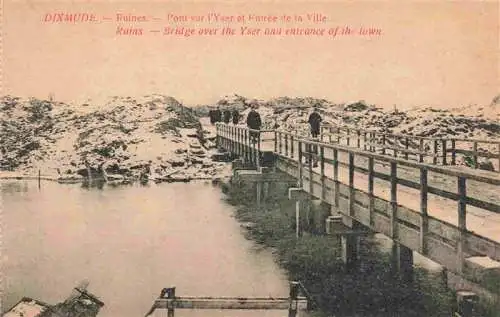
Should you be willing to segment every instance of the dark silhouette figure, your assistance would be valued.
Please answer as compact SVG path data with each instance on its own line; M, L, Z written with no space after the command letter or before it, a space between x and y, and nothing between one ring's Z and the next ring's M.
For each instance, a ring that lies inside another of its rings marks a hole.
M320 134L320 130L322 118L321 117L317 110L317 109L316 105L313 109L313 112L309 115L308 122L310 125L310 130L312 138L317 142L318 141L317 139ZM318 149L316 145L312 145L311 147L310 145L310 151L312 154L311 156L313 160L313 166L316 167L318 166L317 161L318 163L318 159L317 156L312 156L318 154Z
M239 122L239 113L237 109L234 109L232 113L232 121L234 125L237 125Z
M247 119L247 127L252 130L260 130L262 124L260 114L256 111L256 107L254 106L248 114ZM250 131L250 138L253 144L257 143L260 132L258 131Z
M223 117L224 123L229 124L229 123L231 119L231 112L230 110L226 110L224 111L224 115Z
M317 107L313 107L313 112L309 115L308 122L310 125L311 136L314 138L318 137L320 133L320 127L322 119L320 115L317 111Z
M221 120L222 118L222 113L220 109L221 108L216 108L218 109L214 110L214 121L215 123L223 121Z
M215 110L209 110L209 113L208 113L210 120L210 122L212 125L215 124L216 121L214 120L216 120L215 115Z

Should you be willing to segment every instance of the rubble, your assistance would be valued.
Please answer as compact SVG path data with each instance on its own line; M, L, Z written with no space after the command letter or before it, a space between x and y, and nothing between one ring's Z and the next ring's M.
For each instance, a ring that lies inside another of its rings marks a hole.
M186 170L184 179L196 179L195 171L200 170L204 173L196 176L206 178L206 174L215 175L224 170L224 164L208 164L204 158L210 157L209 151L214 146L208 141L209 148L202 147L203 133L198 118L191 109L184 106L171 97L160 95L149 95L138 98L114 96L100 104L72 105L52 101L5 96L0 98L0 137L2 141L0 148L0 170L18 172L23 175L36 175L40 169L42 175L54 177L62 183L81 182L90 175L93 179L105 179L112 182L149 179L155 181L167 179L174 169Z

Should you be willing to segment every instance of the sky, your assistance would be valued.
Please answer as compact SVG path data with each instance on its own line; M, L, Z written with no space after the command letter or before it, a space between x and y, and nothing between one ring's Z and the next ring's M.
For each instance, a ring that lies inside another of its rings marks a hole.
M223 96L235 93L251 98L266 99L280 96L325 98L333 102L365 101L387 107L406 108L425 105L441 108L450 108L476 104L488 104L500 91L499 1L493 1L274 1L65 1L22 1L4 0L3 15L3 63L2 94L46 98L52 93L57 101L82 102L89 98L96 100L113 95L133 96L157 93L169 95L186 104L200 104L213 103ZM279 28L308 27L329 29L348 26L355 32L361 27L380 29L379 36L244 36L238 35L241 26L265 28ZM237 35L193 36L169 36L151 32L169 27L220 28L225 26L234 28ZM168 14L207 17L211 12L229 16L244 16L247 22L201 23L192 21L175 23L167 20ZM61 12L95 14L99 21L94 23L43 23L45 15ZM304 22L253 23L247 20L249 15L304 16ZM149 22L116 22L116 13L148 16ZM142 36L116 35L117 27L143 29ZM306 18L308 13L327 16L326 22L310 23Z

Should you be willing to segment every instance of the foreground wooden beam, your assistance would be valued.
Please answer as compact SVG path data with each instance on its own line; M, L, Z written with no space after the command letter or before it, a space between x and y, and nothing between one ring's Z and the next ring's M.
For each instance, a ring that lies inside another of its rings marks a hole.
M216 309L220 310L231 309L254 310L288 310L290 307L290 298L254 298L210 297L177 297L173 299L168 299L160 298L156 300L154 305L156 309ZM306 310L307 306L307 299L300 296L297 300L297 306L298 310Z
M310 295L301 282L292 281L290 284L290 295L288 298L280 297L276 298L272 297L256 297L252 298L242 297L196 297L186 296L180 297L175 295L176 289L175 287L164 288L145 317L164 316L166 310L168 317L173 317L176 309L194 309L239 310L288 310L288 317L296 317L299 310L311 310ZM305 297L298 296L301 291L304 292Z

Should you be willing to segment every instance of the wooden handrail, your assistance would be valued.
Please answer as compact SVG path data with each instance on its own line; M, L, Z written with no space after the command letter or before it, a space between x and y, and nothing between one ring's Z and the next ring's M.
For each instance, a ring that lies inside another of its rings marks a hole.
M452 141L450 140L469 142L487 143L492 144L500 144L500 139L496 140L491 140L479 139L469 138L447 137L428 137L402 134L398 133L391 133L381 132L374 129L361 129L342 127L338 127L334 125L327 125L323 124L320 128L336 128L341 130L339 131L346 130L357 131L370 133L374 132L381 136L383 135L392 137L396 136L401 137L410 137L416 139L433 140L437 139L438 140L447 140ZM329 135L329 133L325 133L325 135ZM332 133L333 136L337 133Z
M286 135L294 137L294 142L300 142L301 144L322 146L328 149L336 149L347 153L352 152L353 154L363 156L368 158L371 157L379 161L383 161L388 163L393 162L409 167L418 168L425 168L430 171L441 173L450 176L461 176L478 181L485 182L496 185L500 185L500 178L497 174L485 171L489 175L487 176L479 175L475 173L465 171L458 171L452 168L424 163L425 162L417 162L401 159L397 157L391 157L371 152L367 152L359 149L338 144L321 142L299 137L296 133L278 130L277 130L282 137ZM246 131L274 132L274 130L253 130L243 127L233 126L234 129L240 129ZM225 124L217 124L217 127L223 126Z
M479 163L478 158L496 159L499 167L497 171L500 172L500 140L471 139L452 137L426 137L393 133L379 132L372 129L356 129L345 127L336 127L323 124L321 128L321 135L320 139L323 141L327 135L331 144L333 135L337 136L336 142L340 143L343 138L349 147L352 136L357 139L357 147L361 149L361 135L363 135L363 150L367 149L373 152L379 150L385 155L388 149L395 157L401 154L408 160L410 154L415 155L415 159L422 163L425 158L430 158L433 164L450 165L456 165L456 158L457 154L467 155L472 156L472 168L479 168ZM493 153L478 150L479 145L497 145L496 149L493 149ZM428 154L424 149L424 141L431 143L432 154ZM473 150L468 150L457 148L457 143L468 144ZM351 134L352 131L356 131L355 135ZM369 140L365 135L370 134Z
M297 140L304 144L308 144L320 146L330 149L336 149L344 152L367 157L371 157L379 161L383 161L389 163L394 162L405 166L417 168L424 168L430 171L441 173L450 176L461 176L478 181L485 182L495 185L500 185L500 176L490 172L488 176L479 175L471 172L464 171L460 171L447 167L440 166L417 162L408 161L403 159L381 155L371 152L367 152L354 148L336 144L331 144L308 140L302 138ZM288 132L282 132L282 134L286 134Z

